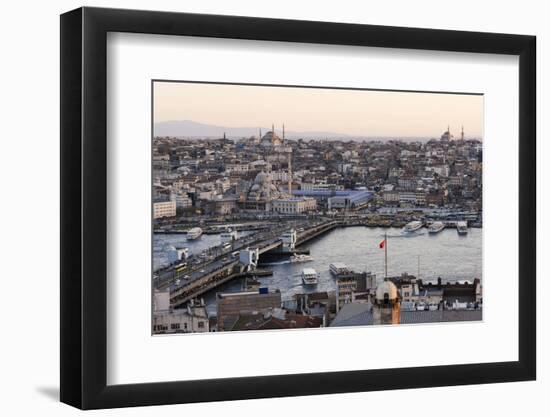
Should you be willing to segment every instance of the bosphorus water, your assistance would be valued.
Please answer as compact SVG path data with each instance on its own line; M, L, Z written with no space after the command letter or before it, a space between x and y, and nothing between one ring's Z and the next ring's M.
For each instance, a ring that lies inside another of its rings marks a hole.
M424 228L410 235L403 235L398 228L373 228L358 226L356 227L338 228L307 243L301 247L309 249L314 261L302 263L290 263L288 259L260 265L263 268L273 269L273 276L260 278L262 285L281 291L283 300L290 299L293 294L320 291L335 291L336 283L329 271L329 264L336 262L343 262L357 272L368 271L376 274L378 281L384 278L384 250L378 247L386 232L388 237L388 276L396 276L404 273L419 275L422 280L436 280L439 276L444 281L471 280L482 277L482 228L469 228L466 236L458 236L456 229L446 229L433 236ZM243 289L243 279L236 279L204 295L206 302L212 304L216 292L224 292L239 291ZM321 275L317 286L307 288L302 285L300 274L304 267L315 268ZM175 239L172 235L155 235L155 265L159 261L164 243L174 244L174 240L185 240L184 236ZM192 252L203 250L210 244L219 244L219 238L215 236L202 236L199 240L186 243Z

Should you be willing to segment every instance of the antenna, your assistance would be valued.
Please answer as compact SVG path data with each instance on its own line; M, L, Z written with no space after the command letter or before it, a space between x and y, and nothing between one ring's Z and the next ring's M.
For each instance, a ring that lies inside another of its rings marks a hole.
M388 278L387 269L387 248L388 244L387 239L387 234L385 231L384 240L385 258L385 276L386 280Z

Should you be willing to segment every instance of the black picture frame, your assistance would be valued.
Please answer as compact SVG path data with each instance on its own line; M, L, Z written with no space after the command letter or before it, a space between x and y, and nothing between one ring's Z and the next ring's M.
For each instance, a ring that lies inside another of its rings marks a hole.
M88 409L276 397L533 380L536 376L536 146L536 38L532 36L364 25L227 16L94 8L84 7L61 15L61 248L61 401L79 408ZM107 177L106 42L108 32L120 32L345 45L519 55L519 237L519 361L455 365L231 378L108 386L107 381Z

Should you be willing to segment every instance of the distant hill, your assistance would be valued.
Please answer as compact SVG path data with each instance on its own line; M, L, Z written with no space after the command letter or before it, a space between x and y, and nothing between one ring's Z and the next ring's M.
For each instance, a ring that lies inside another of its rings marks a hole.
M235 128L206 124L189 120L184 120L180 121L171 121L159 122L154 124L154 136L192 137L204 137L221 138L225 131L226 137L236 138L257 136L259 131L259 127L239 127ZM347 138L350 136L342 133L315 131L286 131L284 135L288 138L322 138L326 137L335 138ZM264 134L272 128L262 127L262 133ZM282 135L282 131L280 127L275 129L278 135Z

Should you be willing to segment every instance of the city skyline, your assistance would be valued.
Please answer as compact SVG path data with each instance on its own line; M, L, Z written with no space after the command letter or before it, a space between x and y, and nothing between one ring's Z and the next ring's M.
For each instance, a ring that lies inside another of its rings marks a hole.
M288 131L299 132L303 131L328 132L354 137L438 137L449 126L455 137L459 137L463 125L466 137L483 138L483 95L392 91L354 90L316 88L174 82L154 82L154 123L187 120L235 129L270 126L274 123L279 130L284 122Z

